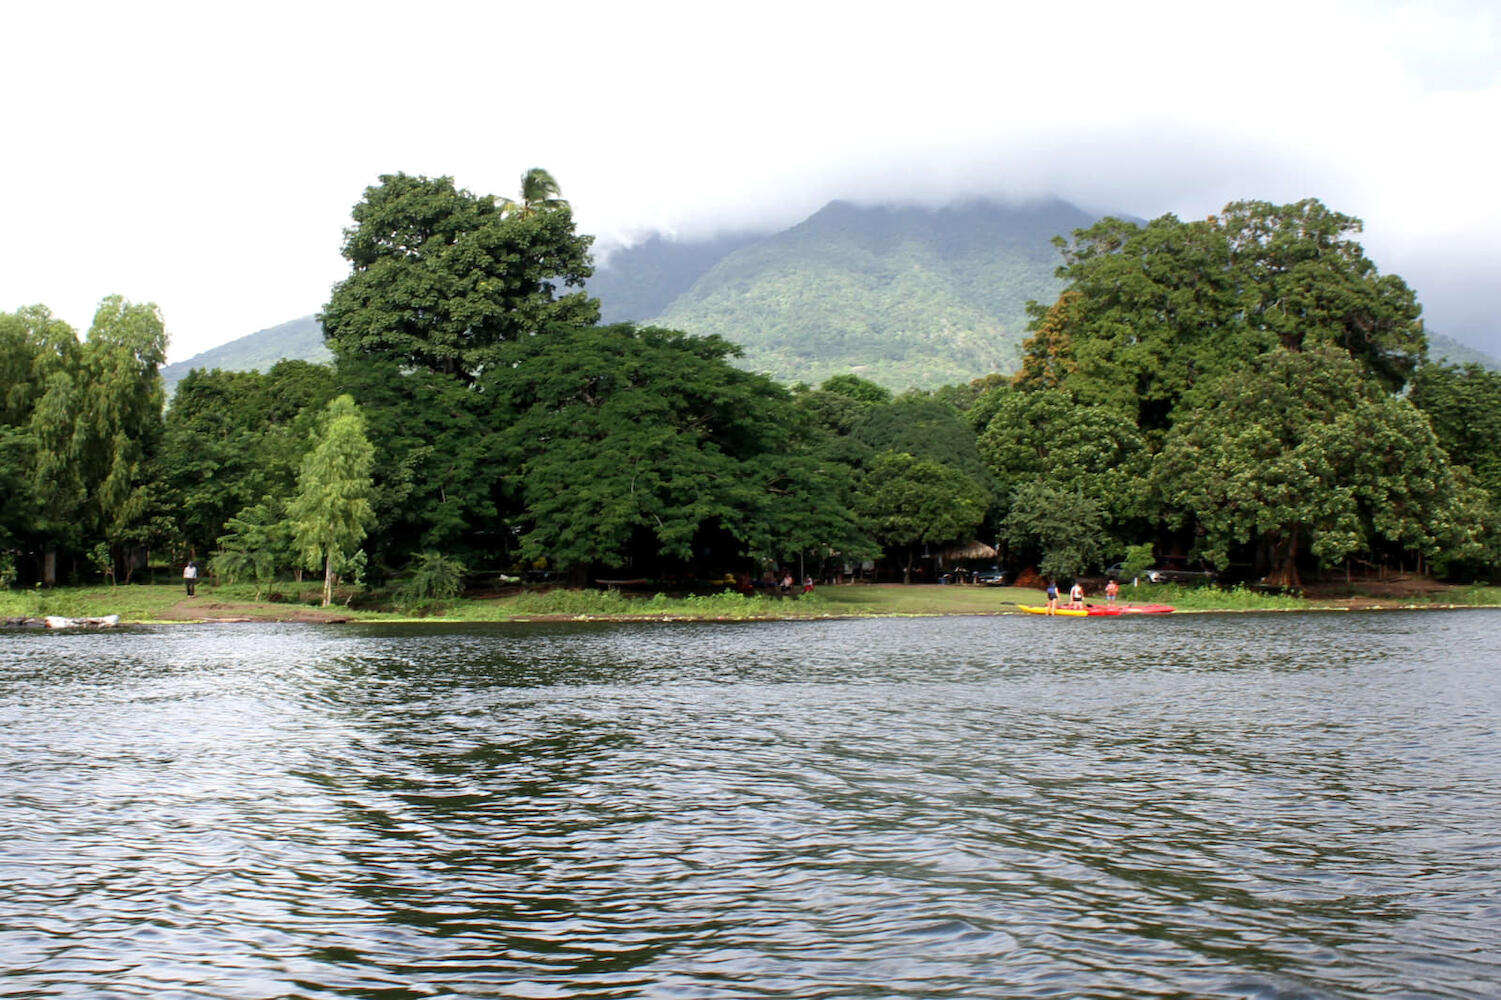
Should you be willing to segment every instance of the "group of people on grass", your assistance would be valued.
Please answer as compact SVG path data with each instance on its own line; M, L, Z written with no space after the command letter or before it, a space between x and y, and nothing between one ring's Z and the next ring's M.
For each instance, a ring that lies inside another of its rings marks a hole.
M1084 610L1085 592L1082 583L1076 580L1070 589L1069 602L1066 607L1071 610ZM1046 592L1047 601L1046 608L1048 614L1055 614L1058 609L1059 590L1055 579L1050 578L1047 583ZM1119 593L1119 583L1113 578L1107 582L1104 591L1107 602L1114 603Z

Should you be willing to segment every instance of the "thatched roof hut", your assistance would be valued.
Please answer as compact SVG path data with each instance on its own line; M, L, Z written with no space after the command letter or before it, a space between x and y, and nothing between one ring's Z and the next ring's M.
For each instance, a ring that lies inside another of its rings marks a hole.
M946 564L958 561L978 559L992 559L996 557L998 550L987 544L976 540L964 545L957 546L943 551L938 555L941 563Z

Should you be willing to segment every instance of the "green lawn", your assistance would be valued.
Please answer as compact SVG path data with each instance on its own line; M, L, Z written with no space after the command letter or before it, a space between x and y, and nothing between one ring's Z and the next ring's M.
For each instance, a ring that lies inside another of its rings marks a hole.
M1042 604L1042 592L1030 588L881 584L818 587L813 594L786 598L733 594L677 597L592 590L529 590L498 598L453 600L421 614L335 605L327 611L342 618L369 621L401 621L419 617L431 621L504 621L566 618L579 620L620 618L728 620L803 618L993 614L1014 612L1018 604ZM204 581L194 599L186 599L181 585L148 584L0 591L0 619L49 616L90 617L117 614L127 622L237 618L316 619L324 612L318 605L319 587L315 584L278 584L285 595L279 602L256 601L254 591L246 585L216 587ZM1122 602L1168 603L1183 611L1251 611L1304 610L1350 606L1346 601L1306 599L1245 590L1147 585L1121 590ZM1501 606L1501 587L1450 587L1426 598L1381 601L1384 606Z

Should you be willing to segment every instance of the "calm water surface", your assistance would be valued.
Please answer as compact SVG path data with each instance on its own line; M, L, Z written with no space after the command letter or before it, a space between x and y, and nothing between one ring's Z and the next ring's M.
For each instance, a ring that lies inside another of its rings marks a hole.
M247 625L137 629L99 635L0 633L0 997L801 997L1471 997L1501 996L1501 612L1349 615L1201 616L1145 620L945 619L727 625L505 626L464 629Z

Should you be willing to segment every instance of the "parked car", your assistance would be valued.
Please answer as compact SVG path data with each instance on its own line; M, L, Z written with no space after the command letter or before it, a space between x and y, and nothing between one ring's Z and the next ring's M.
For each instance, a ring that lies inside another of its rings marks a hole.
M1201 584L1215 582L1218 573L1208 568L1191 568L1180 565L1165 565L1147 570L1145 575L1150 582L1161 583Z
M1010 581L1010 574L1008 570L994 566L988 569L978 571L973 574L973 582L990 586L1004 586Z
M1167 564L1147 569L1141 574L1140 579L1153 583L1168 583L1199 584L1215 582L1218 573L1208 567L1192 568L1184 564ZM1106 576L1121 580L1125 579L1121 562L1106 567L1105 572Z

